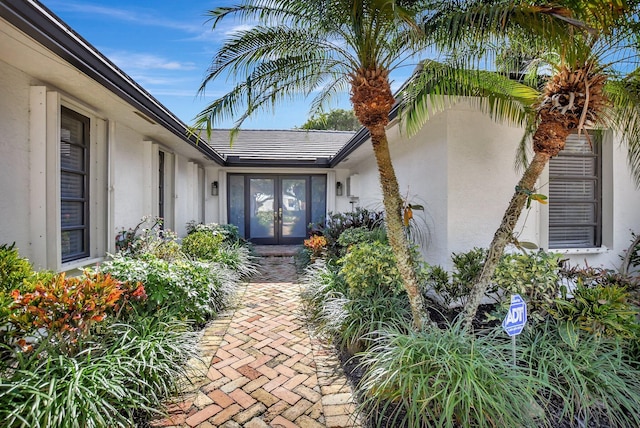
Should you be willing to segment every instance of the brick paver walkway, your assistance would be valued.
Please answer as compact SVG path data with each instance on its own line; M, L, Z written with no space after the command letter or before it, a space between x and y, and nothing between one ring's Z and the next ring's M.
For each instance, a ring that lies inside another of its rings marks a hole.
M299 287L292 256L294 247L256 247L260 257L260 273L240 289L238 305L234 310L222 315L205 329L200 344L203 363L195 363L190 382L180 400L168 406L169 417L152 423L156 427L238 428L281 427L287 428L352 427L360 426L354 419L354 405L351 388L344 376L332 349L311 336L300 314Z

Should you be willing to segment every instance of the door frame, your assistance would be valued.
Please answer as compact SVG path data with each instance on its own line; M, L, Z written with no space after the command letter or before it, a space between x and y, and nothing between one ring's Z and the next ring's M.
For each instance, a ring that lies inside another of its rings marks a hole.
M327 174L299 173L282 174L274 173L229 173L228 176L235 175L244 177L244 224L245 238L251 242L256 244L269 245L288 245L301 244L307 236L308 230L308 226L312 221L312 177L319 176L327 178ZM251 231L250 184L251 179L274 179L274 238L254 238L250 236ZM305 179L305 206L304 210L305 214L305 236L301 237L283 237L283 225L282 218L278 211L282 206L282 181L286 179ZM227 186L227 218L231 209L231 186ZM325 207L327 197L325 189Z

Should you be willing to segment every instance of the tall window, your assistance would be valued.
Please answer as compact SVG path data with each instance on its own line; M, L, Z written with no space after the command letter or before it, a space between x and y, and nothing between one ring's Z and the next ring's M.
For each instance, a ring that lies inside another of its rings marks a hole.
M89 126L90 122L88 118L62 106L61 111L60 172L61 194L61 246L62 262L72 261L89 256Z
M164 220L165 214L165 153L161 151L159 153L158 186L158 217ZM164 223L165 222L161 223L161 228L164 228Z
M551 159L549 166L549 248L556 249L583 248L599 247L601 243L602 218L601 197L601 178L602 174L601 161L601 133L590 132L591 145L585 135L571 134L567 139L565 149L556 157Z

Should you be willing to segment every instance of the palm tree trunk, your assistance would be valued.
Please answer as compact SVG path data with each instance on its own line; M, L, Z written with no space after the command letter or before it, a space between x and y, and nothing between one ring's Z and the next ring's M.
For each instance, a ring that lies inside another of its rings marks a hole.
M430 320L423 306L423 302L416 273L409 246L404 232L402 220L402 208L403 204L400 196L399 187L392 162L386 132L383 125L368 127L371 136L373 148L378 167L385 211L385 221L390 245L396 258L396 263L409 299L413 320L413 327L418 331Z
M535 184L543 171L551 156L543 151L538 151L520 180L508 207L490 245L482 270L476 279L465 308L465 327L470 330L480 304L491 283L491 280L506 246L512 239L512 234L530 193L534 191Z

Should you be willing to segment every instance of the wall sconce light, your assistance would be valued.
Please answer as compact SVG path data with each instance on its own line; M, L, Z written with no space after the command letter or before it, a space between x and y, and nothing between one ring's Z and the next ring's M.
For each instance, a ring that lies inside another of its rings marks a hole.
M215 181L211 183L211 195L214 196L218 196L219 192L219 185L218 181Z
M336 185L336 195L338 196L342 196L343 194L343 186L341 182L337 182Z

